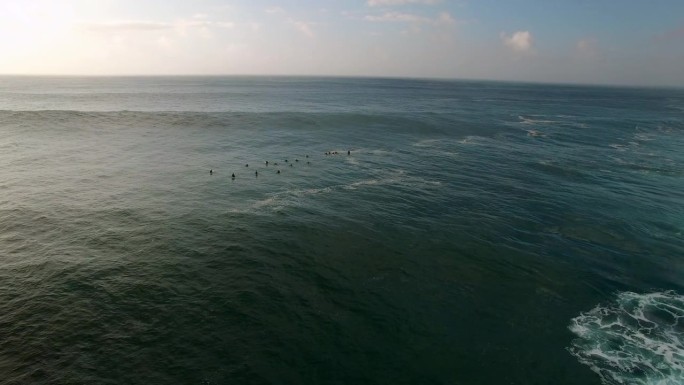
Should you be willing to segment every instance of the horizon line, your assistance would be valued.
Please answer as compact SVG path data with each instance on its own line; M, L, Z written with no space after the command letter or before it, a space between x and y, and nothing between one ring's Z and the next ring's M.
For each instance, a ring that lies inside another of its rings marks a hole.
M304 74L194 74L190 73L184 74L89 74L73 74L41 73L37 74L17 73L0 73L0 77L35 77L96 78L142 78L146 77L153 78L193 77L198 78L239 77L248 78L265 77L280 78L328 78L351 79L371 79L404 80L438 81L453 82L482 82L515 84L587 87L626 88L684 90L684 85L637 84L601 83L537 81L531 80L517 80L486 78L460 78L456 77L391 75L356 75Z

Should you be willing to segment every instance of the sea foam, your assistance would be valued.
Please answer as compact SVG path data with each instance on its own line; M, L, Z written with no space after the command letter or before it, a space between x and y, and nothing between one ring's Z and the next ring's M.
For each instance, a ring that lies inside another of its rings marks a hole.
M600 376L604 384L647 385L679 385L684 381L684 297L672 291L643 294L628 292L620 292L614 302L599 306L571 320L569 330L577 336L569 349L570 353Z

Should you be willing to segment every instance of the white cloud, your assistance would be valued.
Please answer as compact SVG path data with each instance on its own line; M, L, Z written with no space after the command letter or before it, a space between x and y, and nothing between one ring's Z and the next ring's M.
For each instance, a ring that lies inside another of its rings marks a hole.
M439 16L436 21L437 24L450 25L455 24L456 20L447 12L441 12Z
M289 23L291 24L299 31L303 34L309 37L314 37L315 35L312 26L315 23L294 20L290 18Z
M372 7L377 6L390 6L410 4L417 4L432 5L437 4L441 2L441 0L367 0L367 5Z
M83 23L82 26L86 29L92 31L116 32L125 31L155 31L174 28L172 23L145 21L113 21L111 22L89 23Z
M196 18L186 20L180 20L172 23L168 22L144 21L119 21L101 22L81 23L80 25L85 29L89 31L100 32L133 32L156 31L175 29L183 31L193 28L233 28L235 23L224 21L213 21L203 20Z
M265 12L271 14L280 14L285 13L285 11L284 9L280 7L274 6L275 7L270 7L266 8Z
M533 47L533 38L532 34L528 31L518 31L509 36L502 32L500 35L502 42L508 47L514 51L519 52L531 52Z
M431 19L413 14L397 12L388 12L379 16L371 15L365 16L365 20L375 22L409 22L413 23L420 22L427 22L431 21Z
M317 23L298 20L288 16L289 12L282 8L275 6L265 8L265 12L272 15L282 15L283 19L287 23L292 26L298 31L304 35L311 38L315 37L315 33L313 27Z
M399 22L417 24L451 25L456 23L456 20L447 12L442 12L434 19L410 13L394 12L387 12L380 15L368 15L363 18L366 20L372 22Z

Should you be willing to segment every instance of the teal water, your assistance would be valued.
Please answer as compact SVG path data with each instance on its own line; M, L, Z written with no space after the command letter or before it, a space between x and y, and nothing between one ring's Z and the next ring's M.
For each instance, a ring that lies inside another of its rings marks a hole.
M683 90L614 88L420 80L257 77L183 77L117 78L1 77L0 90L0 384L170 384L400 384L680 384L684 376L684 98Z

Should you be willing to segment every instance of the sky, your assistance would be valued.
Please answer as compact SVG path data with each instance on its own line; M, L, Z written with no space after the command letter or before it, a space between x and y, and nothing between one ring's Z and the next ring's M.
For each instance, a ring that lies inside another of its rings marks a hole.
M533 82L665 86L684 86L684 0L282 0L278 1L240 0L0 0L0 74L110 75L312 75L482 79Z

